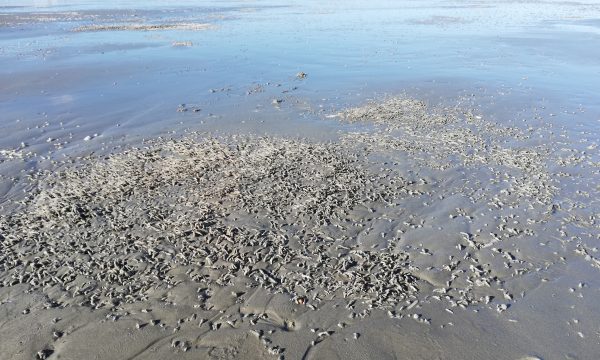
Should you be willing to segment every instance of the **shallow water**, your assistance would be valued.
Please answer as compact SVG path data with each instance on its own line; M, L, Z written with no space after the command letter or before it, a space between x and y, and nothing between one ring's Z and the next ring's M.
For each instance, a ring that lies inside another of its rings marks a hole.
M596 133L600 125L599 103L600 65L599 3L549 2L438 1L406 2L379 1L327 2L227 1L146 2L52 1L8 2L0 11L0 104L3 113L0 126L5 130L0 142L6 148L24 141L31 143L72 133L90 132L109 136L155 134L176 128L180 121L190 128L215 130L227 125L261 131L266 127L255 123L259 117L305 119L280 126L270 121L270 128L307 127L309 134L315 130L310 123L320 111L327 111L385 94L403 92L437 101L451 102L465 94L474 94L476 104L503 121L513 121L516 111L538 111L543 121L556 121L569 127L580 126ZM72 32L79 26L101 23L118 24L128 21L148 23L209 23L215 28L199 31L124 31ZM197 113L176 113L179 104L191 104L203 109ZM274 110L271 102L275 97L287 100ZM302 82L294 77L301 70L309 75ZM192 42L190 47L173 46L173 42ZM47 123L39 132L25 129ZM71 139L76 143L87 134Z

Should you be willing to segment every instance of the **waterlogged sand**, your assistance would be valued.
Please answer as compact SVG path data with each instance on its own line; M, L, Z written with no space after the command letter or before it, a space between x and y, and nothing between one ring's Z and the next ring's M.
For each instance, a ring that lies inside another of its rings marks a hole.
M210 29L211 25L210 24L188 23L176 23L172 24L129 24L125 25L117 24L90 25L78 27L72 30L75 32L87 32L110 31L152 31L175 30L192 30L194 31Z
M67 158L10 185L25 192L9 191L0 215L0 299L3 358L102 358L317 359L336 358L594 359L600 347L600 311L598 304L600 166L594 145L577 143L549 126L543 127L507 127L463 107L432 107L409 97L390 97L324 116L323 123L350 124L332 141L277 136L188 134L177 138L158 138L110 153ZM3 167L37 157L25 146L0 152Z
M123 31L150 31L173 30L188 31L205 30L211 27L205 20L223 18L218 14L211 14L211 10L204 14L185 14L172 9L154 10L149 9L145 10L111 9L98 9L94 10L84 10L64 12L58 11L38 11L32 12L24 11L0 13L0 29L10 29L29 28L38 24L44 24L49 25L60 24L74 32ZM84 24L79 26L76 24Z

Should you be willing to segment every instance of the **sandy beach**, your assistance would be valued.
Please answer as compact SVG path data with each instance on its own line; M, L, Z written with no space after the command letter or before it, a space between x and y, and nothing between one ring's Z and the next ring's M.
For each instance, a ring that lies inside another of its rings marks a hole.
M517 128L503 127L460 109L429 109L423 102L405 98L392 98L335 114L325 121L362 122L373 126L368 131L344 133L340 141L320 142L298 139L241 135L216 138L200 133L172 139L158 139L111 154L64 161L31 175L27 194L15 201L12 212L0 218L2 233L2 292L7 315L3 326L18 336L25 316L38 325L37 343L46 343L37 355L57 353L68 358L87 357L96 352L107 358L147 358L173 356L171 351L190 357L290 358L327 357L328 352L359 347L382 355L399 351L403 344L387 349L376 342L390 333L387 327L368 326L373 317L387 317L388 326L463 334L465 329L455 330L455 317L465 321L472 312L492 323L515 324L512 334L519 335L519 307L575 262L598 268L600 261L594 254L600 228L592 212L585 222L585 214L597 208L598 183L585 195L588 207L567 196L556 202L562 187L568 187L574 167L596 175L599 168L584 155L564 157L565 149L529 145L532 135ZM89 331L109 331L99 342L87 341L76 323L85 317ZM544 352L528 343L528 350L514 346L503 350L506 359ZM573 284L569 296L580 297L593 290L583 281ZM105 345L126 334L134 343L108 350ZM430 358L440 349L415 350L409 357ZM24 348L15 340L3 345L16 356ZM593 352L596 344L578 349ZM448 349L447 358L461 355ZM551 169L562 169L563 179ZM114 327L124 335L111 334Z
M523 66L531 75L512 79L513 63L471 79L447 80L461 71L449 66L444 74L430 75L437 53L421 48L405 74L394 81L380 69L396 69L397 52L386 53L386 44L398 30L387 23L377 30L384 38L368 61L384 65L370 67L362 57L345 57L346 70L319 40L300 42L277 60L243 47L244 36L261 20L288 31L278 18L327 19L307 26L307 37L319 30L342 34L346 26L360 33L372 31L360 15L370 7L355 4L357 11L310 3L305 10L285 4L154 4L137 9L123 3L113 8L88 2L64 5L0 7L0 65L6 65L0 99L5 115L0 121L0 294L0 359L596 359L600 351L600 173L598 92L592 86L599 67L548 54L551 70L565 75L554 79L543 66ZM450 7L429 4L408 15L387 15L420 36L456 31L449 39L477 38L470 32L503 12L534 11L547 22L576 18L583 27L582 13L600 15L600 5L551 2L541 9L528 2L481 6L453 1ZM533 22L528 15L507 20L496 30L522 47L514 29ZM314 51L323 62L298 66L298 60ZM350 19L334 30L325 30L337 18ZM553 22L544 38L559 39ZM519 65L538 59L523 51ZM597 33L586 33L586 42L600 43ZM280 35L270 31L268 39L277 48ZM589 65L589 84L578 71ZM384 2L375 6L383 15L391 4ZM478 16L458 16L464 7ZM447 56L457 49L438 50Z

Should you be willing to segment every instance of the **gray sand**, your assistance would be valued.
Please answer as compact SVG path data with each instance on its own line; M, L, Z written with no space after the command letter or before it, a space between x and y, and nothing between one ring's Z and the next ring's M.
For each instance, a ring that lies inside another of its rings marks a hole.
M215 137L197 134L175 139L155 139L116 153L71 158L35 173L23 186L28 192L5 201L0 219L0 303L4 308L3 326L14 334L0 341L8 358L48 357L79 358L97 354L102 358L208 358L485 358L563 358L547 351L561 347L566 355L592 356L598 344L593 273L587 270L600 267L597 242L600 237L597 173L598 164L584 152L551 142L552 129L532 129L501 126L462 108L432 108L420 101L398 96L333 114L323 120L363 124L361 132L342 132L340 141L320 142L307 139L238 135ZM3 165L34 155L15 149L1 152ZM16 340L27 335L27 343Z
M299 2L148 1L144 2L6 0L0 7L0 256L0 359L529 359L597 359L600 352L600 174L598 85L600 81L600 3L555 0L494 2L439 1Z

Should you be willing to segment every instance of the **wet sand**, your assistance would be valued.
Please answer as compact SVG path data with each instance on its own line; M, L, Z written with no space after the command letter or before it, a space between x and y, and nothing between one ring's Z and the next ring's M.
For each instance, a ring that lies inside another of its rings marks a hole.
M600 13L598 5L556 1L473 4L455 0L449 3L355 3L347 7L309 2L301 6L275 3L109 5L90 2L0 8L0 107L0 314L0 359L162 359L166 358L221 359L595 359L600 349L600 277L600 178L598 78L593 16Z
M340 133L340 141L326 141L245 135L214 137L204 134L149 140L142 145L101 156L91 155L57 162L48 169L31 173L26 194L3 205L12 209L0 218L2 233L2 301L6 315L2 327L15 334L2 342L10 358L53 355L71 359L100 354L101 358L156 358L173 356L219 358L325 358L354 353L351 358L407 356L411 358L476 358L493 352L495 358L551 358L544 346L560 343L562 350L583 359L597 350L594 303L597 280L585 281L573 267L599 267L594 244L600 233L596 217L599 186L590 184L590 191L572 198L560 194L572 181L574 168L596 181L599 167L584 154L545 142L534 146L531 141L548 128L530 132L497 124L461 108L429 108L424 102L404 97L387 99L330 115L322 120L368 124L364 131ZM552 315L558 322L548 335L529 319L547 316L555 301L538 295L549 290L565 294L564 310ZM431 347L416 339L423 333L438 345ZM466 346L468 335L482 340L479 346ZM575 337L565 338L562 331L577 329ZM17 338L34 335L28 343L18 342ZM114 347L122 336L131 340ZM22 161L17 154L10 161Z

